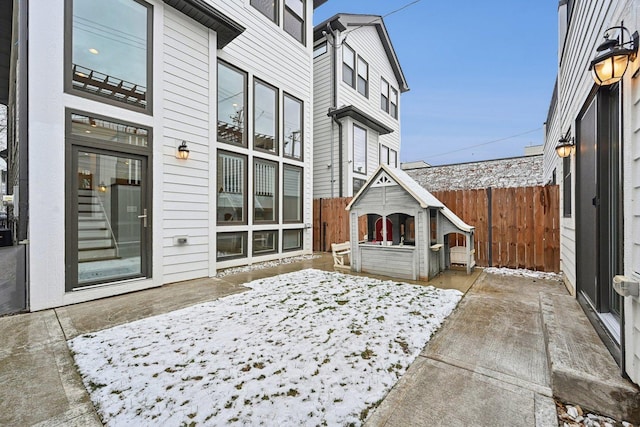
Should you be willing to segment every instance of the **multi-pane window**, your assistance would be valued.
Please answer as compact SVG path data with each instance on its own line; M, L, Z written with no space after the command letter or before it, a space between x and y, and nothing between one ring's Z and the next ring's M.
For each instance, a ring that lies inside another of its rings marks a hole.
M389 83L383 78L381 78L380 88L381 96L381 109L386 112L389 112Z
M236 154L222 151L218 151L217 160L217 222L220 224L242 224L246 223L246 178L247 174L246 167L246 157Z
M286 222L302 222L302 169L300 168L288 165L284 165L283 172L283 220Z
M303 243L303 230L299 229L293 230L283 230L283 251L287 251L296 250L302 249Z
M71 28L69 63L67 63L70 76L67 81L66 88L119 105L125 104L135 108L150 109L151 59L151 37L152 17L151 8L143 3L133 0L123 0L116 2L97 2L93 0L71 0L70 4Z
M255 158L254 165L254 222L275 222L277 219L277 196L276 192L277 184L277 163Z
M217 88L218 95L217 122L218 140L224 142L239 145L246 145L245 128L245 116L246 82L247 79L246 74L233 67L222 62L218 62L218 81Z
M251 0L250 4L272 21L276 23L278 22L278 0Z
M234 232L230 233L217 233L217 261L224 261L229 259L244 258L247 256L247 232Z
M305 43L305 6L303 0L285 0L284 15L284 30L291 35L297 40L303 44Z
M572 186L571 171L571 156L563 158L563 217L571 217L572 213L572 207L571 190Z
M343 45L342 54L343 58L342 77L343 81L350 86L355 88L355 53L347 44Z
M277 129L278 117L277 113L278 109L278 92L275 88L256 79L254 83L254 148L273 152L277 152Z
M360 56L358 56L357 69L357 89L359 93L368 98L369 86L369 68L367 62L363 60Z
M359 173L366 174L366 157L367 135L367 131L363 128L353 124L353 171Z
M303 139L302 126L303 102L286 94L284 96L284 108L283 129L284 133L283 138L284 150L284 156L297 159L302 159L302 153Z
M270 231L255 231L253 232L252 251L253 255L261 255L278 252L278 230L272 230Z
M397 118L398 116L398 92L395 88L391 87L390 90L390 108L389 113L392 117Z

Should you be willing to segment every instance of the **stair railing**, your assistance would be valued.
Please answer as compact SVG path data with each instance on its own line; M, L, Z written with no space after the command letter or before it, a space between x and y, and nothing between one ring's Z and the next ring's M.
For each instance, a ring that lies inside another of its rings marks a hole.
M110 237L114 244L115 248L115 253L116 257L119 257L119 248L118 243L112 228L110 221L103 204L102 199L98 196L96 196L105 219L110 236Z

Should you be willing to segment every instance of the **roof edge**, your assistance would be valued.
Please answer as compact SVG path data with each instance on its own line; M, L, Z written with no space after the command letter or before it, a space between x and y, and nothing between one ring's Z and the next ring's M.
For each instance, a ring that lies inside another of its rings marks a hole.
M338 119L345 117L350 117L354 119L379 133L381 135L385 135L394 132L394 130L370 115L352 105L348 105L337 109L331 109L327 115L330 117L334 117Z

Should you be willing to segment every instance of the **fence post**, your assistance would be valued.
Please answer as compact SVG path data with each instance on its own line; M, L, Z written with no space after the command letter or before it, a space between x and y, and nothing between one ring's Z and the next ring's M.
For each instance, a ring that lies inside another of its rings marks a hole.
M488 248L488 267L493 267L492 256L492 246L493 242L492 229L492 188L488 186L487 191L487 216L488 238L489 243Z

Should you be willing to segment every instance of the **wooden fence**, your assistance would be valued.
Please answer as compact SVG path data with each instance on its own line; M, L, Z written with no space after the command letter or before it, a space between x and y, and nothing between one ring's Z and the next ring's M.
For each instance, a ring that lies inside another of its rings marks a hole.
M536 186L516 188L492 188L476 190L464 190L431 192L436 197L468 224L475 226L475 252L476 261L479 266L488 266L531 269L539 271L558 272L560 251L559 236L559 186ZM330 251L330 243L349 241L349 220L348 213L345 209L351 198L334 198L332 199L315 199L313 205L314 251ZM366 220L363 216L359 229L366 229Z

